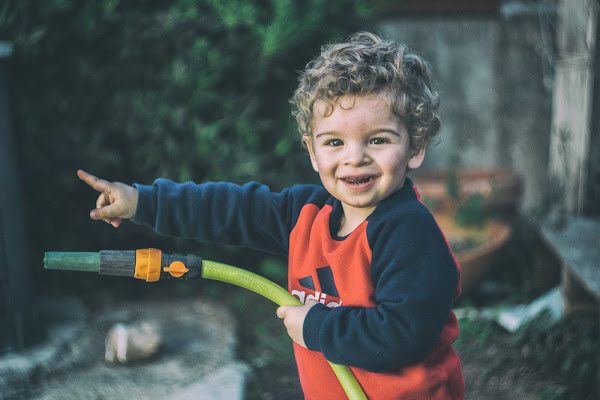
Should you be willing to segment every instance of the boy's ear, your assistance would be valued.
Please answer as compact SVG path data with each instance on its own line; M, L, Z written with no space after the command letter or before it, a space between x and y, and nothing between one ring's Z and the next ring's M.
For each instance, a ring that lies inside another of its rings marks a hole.
M310 158L313 169L317 172L319 172L318 167L314 153L314 149L312 143L312 137L309 135L305 134L304 136L303 134L303 140L309 153Z
M414 170L419 168L422 164L424 160L426 149L424 146L423 148L416 153L411 156L408 163L408 167L410 170Z

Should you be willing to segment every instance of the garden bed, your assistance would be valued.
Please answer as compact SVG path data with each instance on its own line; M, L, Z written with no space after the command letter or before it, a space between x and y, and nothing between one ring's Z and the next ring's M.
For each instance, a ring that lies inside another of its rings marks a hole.
M465 399L503 400L507 399L532 400L596 400L595 378L597 369L595 357L599 352L597 316L565 320L553 326L543 317L536 319L515 333L508 333L492 321L460 319L461 336L454 346L461 359L467 389ZM232 310L237 321L239 343L236 358L249 365L245 400L289 400L302 398L291 343L283 325L275 315L276 305L259 295L221 283L204 281L172 282L150 285L131 280L91 276L71 287L63 283L45 282L44 289L60 293L69 292L81 296L92 311L109 299L114 305L133 300L189 299L199 294L212 298ZM515 249L510 248L505 252L504 268L494 270L492 276L503 292L491 294L479 291L459 298L456 307L494 308L511 303L527 302L537 296L524 283L532 273L521 248ZM269 276L265 268L259 273L281 283L285 283L285 276ZM519 258L515 259L509 254L517 254Z
M582 319L566 320L550 328L542 316L514 334L507 333L493 321L478 321L460 320L461 336L455 347L461 359L466 386L465 400L504 400L508 399L531 400L596 400L594 378L594 358L598 348L597 327L594 320ZM289 338L285 337L285 331L274 318L274 307L271 314L254 315L255 306L251 310L245 308L238 313L242 326L253 326L251 335L241 337L241 357L253 367L253 372L249 375L246 400L294 400L303 398L294 362Z

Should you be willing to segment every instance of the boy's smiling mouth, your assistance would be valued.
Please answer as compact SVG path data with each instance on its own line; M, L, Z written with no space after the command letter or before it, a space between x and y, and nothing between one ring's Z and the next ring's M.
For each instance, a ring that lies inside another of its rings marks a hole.
M374 180L376 176L358 176L356 177L348 177L340 178L343 182L352 186L358 186L366 184Z

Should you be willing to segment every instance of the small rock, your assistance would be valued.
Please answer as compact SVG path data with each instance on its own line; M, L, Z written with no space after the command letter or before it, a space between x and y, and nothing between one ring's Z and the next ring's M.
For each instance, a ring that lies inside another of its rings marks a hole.
M105 362L112 364L126 364L135 361L145 360L151 358L157 351L161 342L161 338L155 327L151 323L144 322L142 323L128 326L120 323L114 325L109 331L105 340Z

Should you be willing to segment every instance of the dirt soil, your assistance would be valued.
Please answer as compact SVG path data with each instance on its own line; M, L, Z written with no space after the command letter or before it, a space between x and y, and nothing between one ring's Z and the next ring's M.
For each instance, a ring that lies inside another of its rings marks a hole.
M571 383L562 379L554 372L544 368L532 360L528 353L527 346L520 347L516 346L508 333L502 334L497 333L487 339L484 347L474 341L470 343L462 343L456 348L461 359L466 386L465 400L505 400L509 399L520 400L593 400L598 398L595 394L582 391ZM271 383L261 388L259 393L253 393L251 386L248 399L281 400L303 399L295 367L292 365L263 371L255 368L255 376L250 379L250 386L254 385L252 379L258 379L257 375L267 375Z
M475 343L462 343L457 350L461 358L466 386L465 399L485 399L490 400L513 399L527 400L556 399L562 398L558 394L565 392L568 388L568 383L562 381L556 374L542 369L528 358L525 348L519 348L514 345L508 334L504 335L499 334L491 338L484 348Z
M461 359L466 386L465 400L504 400L508 399L529 400L599 400L598 393L593 390L578 387L574 380L567 379L546 363L533 356L534 350L526 344L518 344L514 339L514 335L507 332L494 323L471 329L461 321L461 337L455 347ZM249 292L238 290L226 296L218 286L218 296L223 305L232 308L238 324L238 337L240 342L236 358L249 365L250 371L247 377L246 400L290 400L303 398L291 349L291 344L280 321L275 316L276 307L269 301ZM158 290L158 286L138 292L112 286L115 282L111 281L111 287L86 291L87 303L92 308L100 303L105 303L107 298L116 303L126 300L148 298L158 299L171 296L170 290ZM209 289L190 286L194 292ZM176 294L182 296L181 290Z

